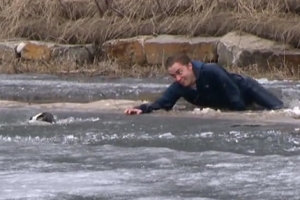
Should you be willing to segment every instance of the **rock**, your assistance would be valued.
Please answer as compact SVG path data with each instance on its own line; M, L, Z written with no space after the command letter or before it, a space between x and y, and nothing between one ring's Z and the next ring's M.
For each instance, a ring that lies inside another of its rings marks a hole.
M134 64L160 64L164 63L165 59L175 53L183 51L185 52L194 59L198 59L209 62L213 61L217 62L217 44L220 38L205 37L201 37L191 38L182 36L160 35L156 37L150 36L140 36L131 38L111 40L104 43L103 45L103 49L108 58L114 60L118 61L119 63Z
M102 50L109 59L115 60L122 65L132 65L136 64L143 65L157 65L163 64L168 57L178 52L186 52L192 59L201 60L207 62L217 62L221 65L226 66L235 65L241 67L257 64L259 67L264 66L268 69L274 66L287 66L292 70L298 72L298 66L300 63L300 50L295 49L289 45L281 44L277 42L261 38L250 34L234 32L231 32L220 38L218 37L192 37L166 35L152 36L139 36L131 38L118 39L106 41L102 46ZM15 40L0 41L0 61L1 63L19 58L23 58L20 60L38 61L55 62L62 63L66 62L71 64L74 63L78 65L90 64L94 63L94 59L96 52L95 46L91 44L83 45L68 45L37 41L25 41L21 39Z
M128 65L138 64L143 65L146 61L146 59L144 51L144 41L152 37L150 36L139 36L137 37L129 38L112 40L106 41L102 46L103 50L108 58L119 63L124 64L130 64Z
M84 64L89 64L93 63L94 59L95 49L94 45L90 44L88 45L56 45L52 48L52 52L51 55L53 60L60 62L73 62L77 64L82 66Z
M159 35L159 36L146 40L144 46L144 50L147 60L147 64L163 64L167 58L175 53L180 52L185 52L193 59L201 60L207 62L217 62L218 55L217 54L217 45L220 38L214 37L195 37L193 38L181 36Z
M0 43L0 62L14 61L13 60L15 59L15 52L14 47L16 46L8 42L6 43Z
M225 66L229 66L234 65L239 67L243 67L256 64L261 67L265 65L266 69L271 66L279 67L285 65L289 65L289 67L295 66L296 68L300 63L300 51L295 49L288 45L283 44L273 41L261 38L254 35L244 33L230 32L221 38L217 48L218 58L218 64Z
M41 61L49 61L51 58L51 48L48 46L44 44L39 43L27 42L21 42L15 47L15 51L17 56L26 60Z
M80 65L93 63L94 59L95 49L94 45L90 44L86 45L67 45L59 44L34 41L4 41L0 43L0 58L4 58L7 60L15 59L15 57L30 61L44 61L51 62L49 61L66 62L72 62Z

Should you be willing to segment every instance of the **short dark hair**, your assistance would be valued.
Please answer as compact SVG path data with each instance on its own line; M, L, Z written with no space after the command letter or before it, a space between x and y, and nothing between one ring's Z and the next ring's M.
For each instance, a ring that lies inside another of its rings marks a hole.
M165 63L165 68L167 69L171 67L175 62L177 62L183 65L187 65L191 62L191 58L185 53L181 52L177 53L176 53L173 55L168 57Z

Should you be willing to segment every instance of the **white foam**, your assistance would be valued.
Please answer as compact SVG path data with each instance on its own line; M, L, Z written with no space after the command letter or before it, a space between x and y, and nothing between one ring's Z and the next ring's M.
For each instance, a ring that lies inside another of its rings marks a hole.
M192 112L192 113L197 114L201 114L216 113L221 113L221 111L219 110L220 109L216 110L209 108L205 108L201 109L199 108L195 108Z
M212 137L214 133L212 132L203 132L198 135L203 138L208 138Z
M284 108L283 113L288 114L288 115L294 117L298 117L296 118L300 117L300 110L299 106L295 106L294 108L290 109L285 109Z
M267 78L261 78L259 79L254 79L257 81L261 84L272 84L279 83L283 83L294 82L291 80L270 80Z
M70 118L62 119L57 120L57 124L63 125L64 124L69 124L79 122L95 122L100 120L100 118L92 118L94 117L84 119L80 118L68 117Z
M168 139L175 138L175 136L170 132L166 133L164 133L159 135L159 138L167 138Z
M36 120L30 120L29 119L28 124L35 125L41 125L42 126L47 125L51 125L52 123L42 121Z
M0 129L8 126L12 127L13 126L24 126L28 125L33 126L45 126L56 125L47 122L36 120L28 120L24 119L24 120L11 123L4 123L0 124ZM59 125L65 125L77 123L88 122L95 122L100 120L100 118L96 118L92 117L88 118L77 118L71 117L62 119L58 119L56 118L58 117L54 116L56 120L56 124ZM111 124L124 124L124 122L119 122L109 121L104 123Z

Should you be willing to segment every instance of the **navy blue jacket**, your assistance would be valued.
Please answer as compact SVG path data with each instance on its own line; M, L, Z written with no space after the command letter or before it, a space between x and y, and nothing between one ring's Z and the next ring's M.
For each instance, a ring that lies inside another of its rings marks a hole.
M227 109L231 110L240 111L245 110L247 105L249 102L245 102L245 94L248 88L247 83L247 78L241 75L231 73L227 72L224 68L215 63L205 63L197 61L192 61L193 71L196 77L196 84L197 90L189 87L185 87L176 82L174 82L164 91L163 95L154 102L149 104L143 104L134 108L141 109L143 113L149 113L155 110L163 109L167 111L172 109L175 104L179 98L183 97L187 101L192 104L199 107L208 107L218 109Z

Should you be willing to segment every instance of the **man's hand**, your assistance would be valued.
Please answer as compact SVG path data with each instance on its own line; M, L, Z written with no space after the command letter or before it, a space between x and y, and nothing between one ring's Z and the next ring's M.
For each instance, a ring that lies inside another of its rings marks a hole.
M131 109L127 109L123 112L128 115L133 115L137 114L137 115L142 113L142 110L134 108L129 108Z

